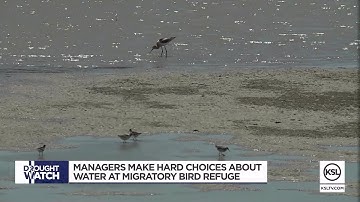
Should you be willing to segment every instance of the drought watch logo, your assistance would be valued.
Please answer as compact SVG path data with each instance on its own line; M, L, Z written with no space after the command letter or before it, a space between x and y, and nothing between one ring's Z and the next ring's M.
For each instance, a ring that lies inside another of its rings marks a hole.
M15 161L15 184L25 184L46 183L68 183L68 161Z

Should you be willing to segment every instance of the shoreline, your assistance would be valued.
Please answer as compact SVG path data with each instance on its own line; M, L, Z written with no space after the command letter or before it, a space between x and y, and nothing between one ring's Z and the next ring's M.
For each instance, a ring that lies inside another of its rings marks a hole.
M129 128L150 134L164 132L178 132L191 133L194 129L207 134L233 134L231 142L255 150L300 155L311 156L315 159L321 159L359 161L358 152L338 151L328 154L322 145L357 145L359 137L357 131L358 100L357 95L357 69L288 68L272 69L248 69L208 72L175 71L171 72L154 70L125 74L118 72L111 74L95 74L83 73L75 74L59 73L17 75L17 79L7 78L7 83L1 84L4 97L0 99L1 122L0 133L3 140L0 144L0 150L31 150L44 143L55 149L56 140L67 137L87 135L103 137L115 136L127 132Z
M106 73L85 73L69 74L65 73L25 74L8 77L0 82L0 94L5 95L0 98L0 126L0 151L37 151L34 149L46 143L48 149L64 149L73 147L58 143L61 139L74 136L111 137L126 133L131 128L146 135L187 133L186 138L177 138L176 141L214 141L205 135L219 134L231 135L231 138L226 138L216 143L236 146L248 151L247 155L252 156L272 154L305 157L298 160L289 160L287 165L280 164L270 167L268 175L270 181L308 182L314 180L317 176L307 171L316 169L319 160L342 160L353 163L359 162L358 150L330 149L339 146L358 146L358 73L356 69L328 69L314 68L296 69L292 68L278 69L248 69L203 72L154 70L141 72L122 74L124 72ZM349 196L358 196L358 183L353 180L347 183ZM209 185L197 186L203 190L219 189L233 189L235 186Z

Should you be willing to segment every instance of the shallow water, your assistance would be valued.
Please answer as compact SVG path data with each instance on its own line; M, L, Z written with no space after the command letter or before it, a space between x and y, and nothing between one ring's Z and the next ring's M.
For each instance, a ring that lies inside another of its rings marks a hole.
M121 0L105 1L73 1L69 0L57 1L44 0L40 1L7 0L0 2L0 72L14 73L21 72L31 73L36 72L60 72L83 68L104 68L119 69L136 68L140 69L157 67L178 68L203 68L263 66L310 66L333 67L357 67L357 53L359 41L357 37L358 17L358 5L356 0L339 0L335 1L321 0L242 0L212 1L208 0L194 1L166 1L154 0L144 1L140 0L128 1ZM178 37L168 46L169 55L167 59L158 57L160 51L156 50L149 54L151 47L159 38L172 36Z
M45 198L49 201L117 201L121 200L136 201L150 200L155 201L201 201L229 200L233 201L239 199L252 201L256 200L277 201L357 201L357 197L323 194L318 194L319 184L317 178L312 182L288 182L270 181L266 184L234 185L235 191L215 190L202 191L198 185L167 184L56 184L14 185L14 160L37 160L37 152L12 152L0 151L0 157L0 195L1 201L11 202L20 201L40 201ZM58 143L67 149L49 149L44 154L44 160L218 160L218 154L212 143L219 143L232 136L218 135L172 134L159 134L139 137L139 141L135 142L131 140L124 144L119 138L74 137L66 138ZM269 169L278 164L285 166L295 160L307 160L303 157L286 156L250 151L245 149L241 146L229 145L230 149L223 160L264 160L269 161ZM357 176L358 164L347 164L346 177L347 182L353 181ZM179 141L189 136L201 139L194 141ZM310 169L310 173L319 171ZM319 162L311 162L317 164Z

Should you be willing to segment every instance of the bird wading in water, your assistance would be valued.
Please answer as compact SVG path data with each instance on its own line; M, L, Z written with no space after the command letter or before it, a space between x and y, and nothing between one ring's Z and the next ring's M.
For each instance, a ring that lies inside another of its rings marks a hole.
M131 129L129 129L129 135L133 137L133 140L137 141L137 138L141 133L134 131Z
M45 149L46 145L42 145L44 146L37 148L38 153L39 151L39 156L42 156Z
M164 47L166 52L165 54L167 58L167 52L166 45L176 38L177 37L171 37L169 38L162 38L157 41L156 45L153 46L151 51L150 52L151 54L152 50L161 48L162 52L161 50L161 54L160 57L162 57L163 53L163 47Z
M123 135L118 135L119 138L123 140L123 143L126 143L126 139L127 140L132 136L130 135L127 134Z
M229 151L230 151L228 147L219 145L215 145L216 148L219 152L219 156L226 156L222 153L228 150Z

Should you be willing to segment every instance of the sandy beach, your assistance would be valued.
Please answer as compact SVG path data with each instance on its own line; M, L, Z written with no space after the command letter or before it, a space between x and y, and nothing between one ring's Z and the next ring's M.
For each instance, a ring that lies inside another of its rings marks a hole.
M1 84L2 94L0 101L1 121L0 132L1 137L0 148L4 150L32 150L39 145L46 144L56 149L56 139L71 136L85 135L110 136L127 133L130 128L149 134L164 132L175 132L192 133L194 129L205 134L230 134L235 137L229 142L223 144L237 144L252 150L311 156L315 159L358 161L357 152L341 151L327 152L327 146L356 146L358 142L357 72L353 69L326 69L309 68L305 69L253 69L231 70L224 72L190 73L153 70L136 73L91 74L87 73L68 74L64 73L49 74L20 74L8 75Z

